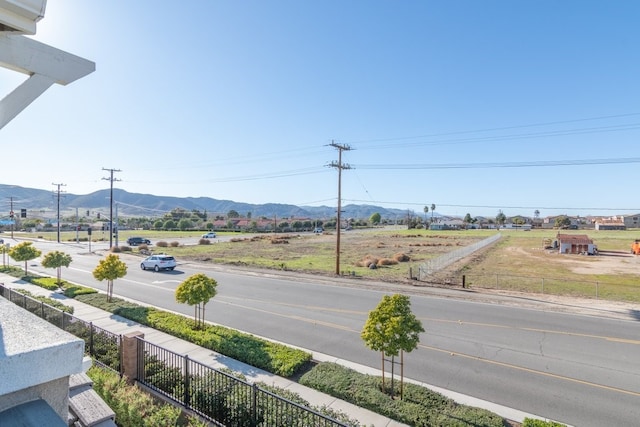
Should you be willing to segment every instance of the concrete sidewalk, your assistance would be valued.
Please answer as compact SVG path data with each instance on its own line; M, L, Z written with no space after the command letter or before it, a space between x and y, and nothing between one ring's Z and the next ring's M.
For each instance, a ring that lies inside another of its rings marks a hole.
M29 284L11 276L0 274L0 279L7 288L28 290L31 294L52 298L74 308L74 316L113 333L122 335L134 332L143 332L145 340L197 361L211 367L218 369L226 368L243 374L250 383L261 382L294 392L314 406L326 406L334 410L342 412L359 421L361 425L380 427L393 427L405 425L365 409L270 373L178 338L105 311L64 296L61 292L50 291L35 285ZM487 409L509 420L521 422L526 418L544 419L544 418L423 383L405 378L405 380L428 388L446 396L461 404ZM366 374L380 375L378 370L317 352L312 352L314 360L322 362L333 362Z

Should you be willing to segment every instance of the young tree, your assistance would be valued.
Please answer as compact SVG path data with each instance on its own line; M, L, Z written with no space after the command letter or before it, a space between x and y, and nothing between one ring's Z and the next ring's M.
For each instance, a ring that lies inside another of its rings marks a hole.
M393 397L394 365L394 358L403 352L410 352L417 347L420 333L425 331L419 319L411 312L409 296L396 294L392 296L385 295L376 308L369 313L369 317L361 333L361 337L367 346L373 350L381 352L382 362L382 387L385 391L385 379L384 375L385 369L385 356L391 356L391 393ZM401 358L401 369L403 369L403 362ZM400 377L403 378L403 372Z
M175 292L175 297L177 302L184 303L195 306L194 319L195 329L200 328L204 326L204 321L205 305L210 299L216 295L216 288L217 284L216 280L200 273L191 276L181 283L177 288Z
M57 283L60 288L61 286L61 267L68 267L72 261L72 257L65 253L58 251L54 251L46 254L41 263L45 268L57 268Z
M29 274L28 273L27 268L27 262L36 258L41 255L41 251L34 247L31 242L25 241L17 245L10 249L8 253L10 257L19 262L24 261L24 267L25 275Z
M107 301L111 302L113 290L113 284L114 280L125 276L127 272L127 266L116 254L109 254L102 260L99 263L94 270L93 273L94 278L100 281L107 279Z

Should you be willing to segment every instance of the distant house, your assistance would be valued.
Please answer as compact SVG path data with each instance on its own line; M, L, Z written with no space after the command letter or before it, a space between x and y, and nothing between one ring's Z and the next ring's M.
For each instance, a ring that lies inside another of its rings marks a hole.
M627 227L623 218L618 216L613 216L608 218L599 218L595 223L595 230L626 230Z
M597 247L590 238L586 235L557 234L556 238L558 245L559 253L566 254L585 254L594 255L597 251Z
M640 228L640 213L637 214L627 215L622 216L622 221L623 219L624 225L628 228Z

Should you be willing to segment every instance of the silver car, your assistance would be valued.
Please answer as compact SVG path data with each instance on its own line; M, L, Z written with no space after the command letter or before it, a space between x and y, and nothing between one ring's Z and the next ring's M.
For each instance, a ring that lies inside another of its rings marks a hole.
M141 266L142 270L152 269L157 272L161 270L173 270L176 266L176 262L174 256L164 255L151 255L142 261Z

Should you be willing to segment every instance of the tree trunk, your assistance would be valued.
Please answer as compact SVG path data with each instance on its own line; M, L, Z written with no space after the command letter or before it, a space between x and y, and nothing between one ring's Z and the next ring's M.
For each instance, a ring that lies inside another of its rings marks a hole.
M394 396L394 368L395 362L394 357L396 357L392 355L391 360L391 396L392 400Z
M381 368L382 376L382 389L383 393L386 393L385 384L385 371L384 356L384 351L382 351L381 354L382 370Z

